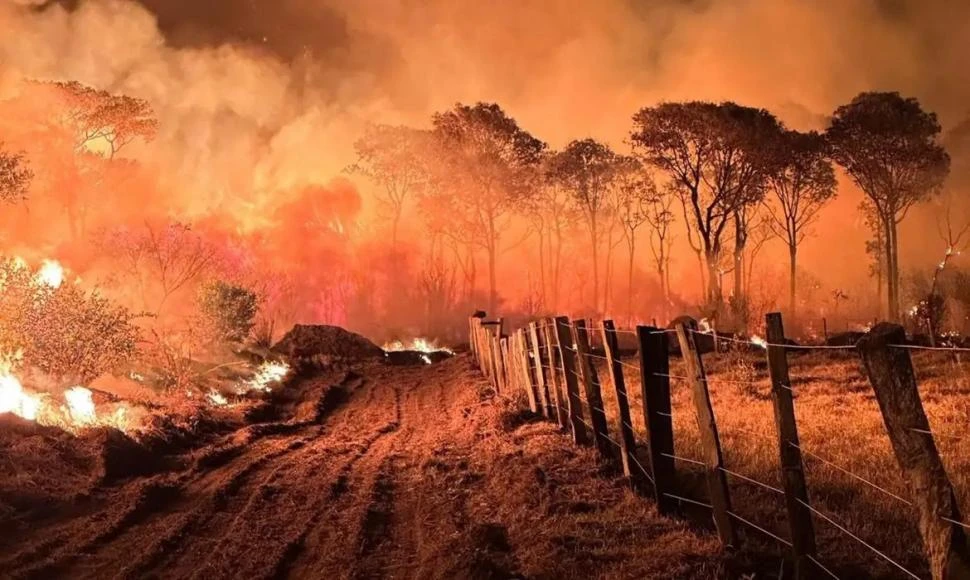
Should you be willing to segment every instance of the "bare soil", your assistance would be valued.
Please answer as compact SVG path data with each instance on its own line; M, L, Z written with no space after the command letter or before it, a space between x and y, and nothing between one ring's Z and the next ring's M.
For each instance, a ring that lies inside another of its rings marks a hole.
M80 493L55 495L43 506L28 502L0 515L0 577L25 578L483 578L713 578L729 576L714 537L657 515L652 504L631 494L624 481L598 462L592 450L576 448L551 424L533 420L493 395L465 355L430 366L399 367L376 362L318 372L291 385L275 403L274 420L212 431L193 448L174 451L150 474L111 478L85 471L95 460L65 470L64 488L78 487ZM51 445L20 446L9 446L2 455L6 471L21 473L34 455L66 443L57 438ZM21 477L20 490L57 474L37 473Z

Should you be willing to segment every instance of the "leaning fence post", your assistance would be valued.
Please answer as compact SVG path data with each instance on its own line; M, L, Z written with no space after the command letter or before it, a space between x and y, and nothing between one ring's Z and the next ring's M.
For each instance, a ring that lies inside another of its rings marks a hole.
M621 459L624 476L628 478L636 491L642 494L646 492L646 484L643 473L631 464L636 461L636 441L631 418L628 395L626 388L622 365L619 359L619 344L613 320L603 320L602 338L609 372L614 388L617 403L621 450Z
M530 374L528 335L524 329L520 329L517 333L517 350L516 354L519 367L520 379L526 392L531 412L536 413L541 412L542 408L537 396L536 386Z
M672 409L669 378L669 342L667 333L653 327L637 326L641 375L642 409L647 432L647 441L654 486L654 493L660 514L672 515L678 512L678 504L669 494L675 494L676 480Z
M553 416L553 410L544 374L542 360L540 335L537 322L533 321L528 328L528 334L530 338L531 346L531 360L533 364L535 383L538 393L540 408L540 412L546 417L551 419Z
M544 333L547 353L547 357L549 362L549 373L548 377L550 390L552 392L555 416L557 422L561 428L565 428L568 424L568 414L565 400L562 391L563 386L558 372L561 367L561 362L557 365L557 347L555 326L556 324L555 319L551 318L546 320L546 324L544 328Z
M921 402L909 352L897 346L905 344L905 332L902 326L886 322L875 325L858 343L857 348L876 396L895 455L909 488L910 497L919 514L919 527L934 580L970 578L970 546L963 528L954 522L961 521L960 510L931 432L929 423Z
M510 360L508 350L510 337L502 337L497 340L499 354L498 357L499 365L498 380L500 384L500 388L501 392L508 393Z
M582 419L582 408L579 392L576 350L573 346L573 339L567 317L557 317L554 322L556 329L557 341L563 364L563 376L566 387L566 403L571 431L576 444L585 446L592 443L585 424Z
M766 315L767 351L769 371L772 384L772 395L774 414L779 440L780 458L788 519L795 563L795 576L799 579L810 579L816 571L810 560L816 555L816 542L806 483L799 441L785 343L785 337L781 313L770 313Z
M723 459L716 422L710 398L704 367L697 350L693 334L683 323L678 323L676 329L688 379L691 385L696 417L707 467L706 476L715 524L721 541L727 548L737 544L734 528L730 519L731 505L725 472L723 470Z
M595 369L590 359L590 348L588 332L585 320L575 320L572 328L584 389L587 404L589 411L594 439L598 450L603 457L610 458L616 457L609 439L607 421L603 404L600 383Z

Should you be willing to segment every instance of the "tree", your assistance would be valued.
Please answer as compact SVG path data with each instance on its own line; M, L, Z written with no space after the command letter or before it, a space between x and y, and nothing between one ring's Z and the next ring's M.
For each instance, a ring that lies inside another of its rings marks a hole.
M539 170L539 184L534 196L530 198L528 213L538 237L538 244L540 267L540 297L545 308L558 309L560 287L562 255L565 244L565 233L576 221L579 216L575 201L571 194L555 177L555 160L558 153L545 151Z
M405 126L377 125L370 125L354 144L357 162L348 169L371 179L382 191L378 195L378 200L389 208L392 227L392 247L397 248L400 221L407 201L422 185L426 179L426 160L422 158L427 138L427 132Z
M772 203L767 203L770 229L773 233L786 244L789 255L789 314L794 317L796 312L796 286L797 252L799 245L810 232L810 226L815 222L822 207L835 197L837 184L833 167L827 156L827 145L823 136L816 132L802 133L788 129L780 137L776 170L769 176L769 183L773 196Z
M899 291L900 277L897 228L912 207L939 192L949 172L950 158L938 141L941 127L934 113L924 111L916 99L903 97L895 92L866 92L858 95L848 104L836 109L827 134L835 161L841 165L873 204L885 241L889 319L898 320L900 314Z
M212 337L219 341L241 342L249 336L255 324L255 318L259 308L259 300L256 292L246 287L219 280L202 285L198 298L200 312Z
M33 174L21 153L7 153L0 148L0 201L11 203L26 199Z
M440 162L433 166L434 193L445 198L438 207L447 211L451 230L462 230L466 239L484 249L488 256L489 286L488 311L494 311L498 300L497 291L496 264L502 236L509 228L513 215L536 190L536 170L546 145L523 129L496 104L479 103L473 106L458 104L451 110L434 114L432 136L435 154Z
M119 151L139 137L147 142L153 140L157 133L158 123L151 105L145 100L125 95L114 95L106 91L95 89L74 81L50 83L58 92L64 104L64 122L72 131L75 137L75 151L93 147L104 149L109 159L113 159ZM99 146L99 141L105 144Z
M696 234L707 268L707 299L715 308L722 303L722 290L718 265L722 255L724 233L730 223L735 222L737 232L743 233L743 225L736 224L738 215L744 208L758 203L764 196L765 181L771 168L770 154L781 126L775 117L765 110L740 106L730 102L718 104L696 101L684 103L668 103L642 109L634 116L634 127L630 138L636 154L644 161L665 173L680 195L690 236ZM737 235L740 245L736 242L735 252L743 252L743 236Z
M623 239L626 243L628 253L627 272L627 315L632 321L633 315L633 285L636 251L637 231L643 224L651 222L651 218L656 216L651 214L652 206L658 197L656 187L651 177L647 174L639 161L630 157L621 157L617 164L617 175L615 181L614 194L611 199L612 211L621 227Z
M660 284L663 301L662 313L664 320L668 319L671 300L670 275L670 266L673 238L671 230L675 217L672 209L677 196L676 189L666 186L647 202L645 217L651 227L650 236L650 245Z
M593 277L593 296L592 305L595 311L600 308L600 275L599 250L603 213L609 209L609 198L618 173L621 158L606 145L589 138L570 142L559 154L553 157L551 171L554 179L565 189L570 192L583 217L590 237Z

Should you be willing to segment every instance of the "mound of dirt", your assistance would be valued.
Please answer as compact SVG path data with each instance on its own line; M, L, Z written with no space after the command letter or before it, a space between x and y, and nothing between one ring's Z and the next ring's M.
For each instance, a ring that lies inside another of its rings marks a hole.
M270 350L295 358L309 358L317 356L352 359L375 358L384 357L384 351L379 347L364 337L335 326L319 325L296 325Z

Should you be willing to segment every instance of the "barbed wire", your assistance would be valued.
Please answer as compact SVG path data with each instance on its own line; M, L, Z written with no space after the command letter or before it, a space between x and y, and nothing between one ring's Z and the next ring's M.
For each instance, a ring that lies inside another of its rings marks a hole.
M864 546L911 577L917 580L921 580L919 576L910 571L884 553L874 547L861 538L850 531L826 514L815 508L801 499L796 497L796 501L812 512Z
M709 466L704 462L689 458L682 457L667 453L664 452L659 455L677 460L706 467Z
M723 467L718 468L725 473L751 483L759 486L774 493L784 496L785 492L782 490L765 483L746 476Z
M912 506L911 502L855 473L832 462L808 450L801 446L789 441L788 444L797 449L806 455L815 459L847 475L864 483L888 496L897 500L908 506Z
M938 347L914 345L908 345L890 344L886 346L893 348L910 350L931 351L956 352L970 352L970 348L960 347Z
M792 543L789 541L755 524L732 511L728 511L727 514L732 517L770 537L787 547L792 547Z
M712 505L702 502L688 498L665 492L662 495L676 500L695 505L709 509L713 509Z
M826 567L820 563L817 559L810 555L806 555L806 558L813 562L817 567L826 573L832 578L836 580L841 580L841 578L835 574Z

